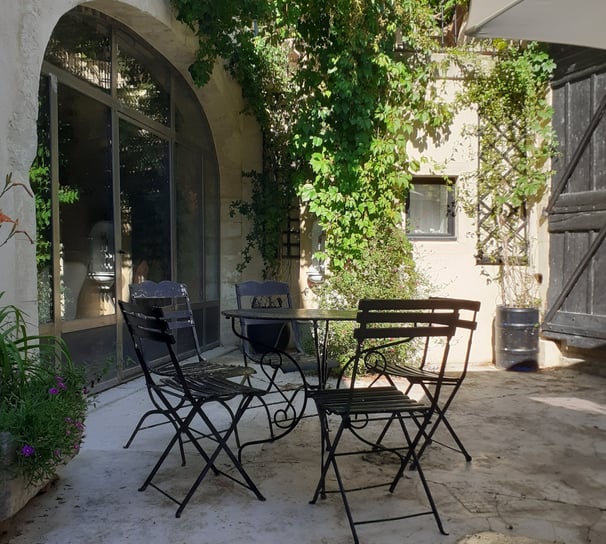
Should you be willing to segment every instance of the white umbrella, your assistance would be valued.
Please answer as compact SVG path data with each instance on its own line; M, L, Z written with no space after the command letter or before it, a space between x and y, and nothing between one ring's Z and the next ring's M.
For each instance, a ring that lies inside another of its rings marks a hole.
M510 39L529 40L606 49L606 0L471 0L466 34L480 38L498 37Z

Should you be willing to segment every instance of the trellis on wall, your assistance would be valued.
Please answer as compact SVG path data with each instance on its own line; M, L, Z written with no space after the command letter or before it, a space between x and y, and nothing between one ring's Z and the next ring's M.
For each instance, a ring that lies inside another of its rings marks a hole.
M482 180L478 180L477 217L477 248L476 263L484 265L501 265L506 259L508 264L528 265L528 229L527 212L525 204L494 202L495 197L482 194ZM505 185L518 176L523 176L523 163L511 161L510 157L519 157L519 138L523 129L517 123L505 130L493 126L487 127L490 121L480 120L480 128L479 171L495 173L495 165L502 165L502 170L496 174L500 178L497 183ZM484 131L482 125L488 129Z

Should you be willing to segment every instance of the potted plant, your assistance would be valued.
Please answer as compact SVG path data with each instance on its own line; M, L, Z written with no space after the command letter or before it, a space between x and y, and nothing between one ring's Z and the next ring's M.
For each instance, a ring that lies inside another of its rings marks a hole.
M468 215L477 217L477 260L479 264L497 267L496 274L486 274L498 282L502 303L497 306L495 318L495 363L499 368L534 369L538 367L539 313L540 301L538 294L540 275L533 270L528 218L536 219L536 207L544 195L551 177L548 165L554 150L554 137L550 122L552 110L547 98L549 79L555 64L537 43L514 43L495 39L492 43L492 60L468 65L461 101L464 105L474 107L478 113L479 123L472 129L479 142L478 168L474 175L476 183L471 191L461 191L458 197Z
M87 401L84 372L71 359L66 345L61 339L53 336L36 336L28 334L28 325L22 312L12 305L0 306L0 471L2 476L0 486L0 520L10 517L17 511L46 484L56 477L57 467L78 452L83 435Z

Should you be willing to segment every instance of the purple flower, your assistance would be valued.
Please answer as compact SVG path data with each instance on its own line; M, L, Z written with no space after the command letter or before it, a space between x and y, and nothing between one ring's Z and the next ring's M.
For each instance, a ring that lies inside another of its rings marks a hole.
M58 376L56 376L56 379L57 387L62 390L66 390L67 388L62 377Z
M26 444L21 449L21 454L25 457L29 457L33 456L35 452L35 448L33 446Z
M61 456L61 450L58 448L54 450L54 456L58 458L62 457Z
M55 395L59 394L59 389L55 388L56 387L51 387L48 391L51 395Z

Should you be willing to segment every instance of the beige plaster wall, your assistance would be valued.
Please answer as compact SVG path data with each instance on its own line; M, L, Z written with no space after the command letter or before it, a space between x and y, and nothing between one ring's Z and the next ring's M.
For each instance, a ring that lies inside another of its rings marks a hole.
M80 4L96 9L120 21L142 37L163 55L191 82L187 68L193 59L197 43L194 34L173 18L169 0L96 0L89 2L74 0L23 0L5 3L0 21L0 121L0 176L12 171L15 179L27 180L29 167L35 155L38 83L45 47L56 23L63 14ZM220 169L221 191L221 276L222 306L231 306L235 266L242 246L243 226L240 221L228 217L229 202L242 196L242 171L260 167L261 139L255 120L241 114L243 107L240 89L220 66L216 66L211 81L202 89L194 89L207 116L213 135ZM34 247L20 237L0 248L0 291L7 291L2 301L14 303L26 310L36 324L36 276ZM33 201L21 192L16 191L0 201L0 210L12 217L19 217L24 228L33 233L35 216Z
M472 361L477 364L493 363L493 323L496 307L501 301L496 279L497 267L477 265L475 259L475 222L458 207L456 218L456 241L414 241L418 262L428 275L438 295L479 300L482 305L472 353ZM477 140L465 134L467 128L477 125L478 120L476 111L469 109L461 111L455 116L447 138L439 141L429 136L423 136L409 150L419 158L425 159L421 168L421 174L441 174L459 177L457 184L460 190L463 186L476 185L469 175L476 170L478 161L477 152ZM530 262L534 272L543 276L540 294L545 301L548 282L548 235L546 222L540 219L541 204L533 209L529 218L531 249ZM461 86L456 69L450 69L440 82L441 94L447 99L453 99ZM542 342L540 348L540 365L557 364L558 352L552 349L552 342ZM463 348L462 344L454 352L455 357L461 357Z

